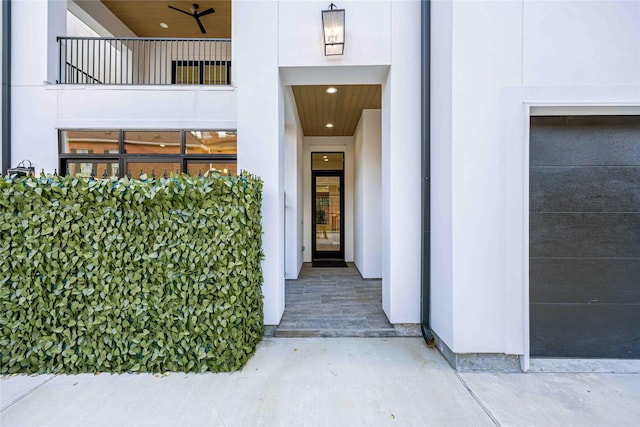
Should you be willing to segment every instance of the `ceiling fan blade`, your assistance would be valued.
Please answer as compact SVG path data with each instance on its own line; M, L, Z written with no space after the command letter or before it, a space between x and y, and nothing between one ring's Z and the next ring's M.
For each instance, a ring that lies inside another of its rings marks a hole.
M190 16L192 16L194 15L188 12L177 8L170 5L168 7L171 9L175 10Z
M194 16L199 26L202 33L202 34L206 34L206 31L204 27L199 18L199 16Z
M197 14L199 18L200 17L213 13L215 13L215 10L212 8L210 8L206 10L200 13L200 12Z

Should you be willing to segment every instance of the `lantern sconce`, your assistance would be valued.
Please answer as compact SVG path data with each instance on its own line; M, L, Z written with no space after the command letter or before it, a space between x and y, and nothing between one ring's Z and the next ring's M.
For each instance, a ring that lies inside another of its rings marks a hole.
M29 160L23 160L17 166L13 168L9 168L7 171L7 175L12 176L14 175L19 177L22 176L35 176L35 169L32 164Z
M335 4L331 3L328 10L322 10L322 18L324 38L324 56L343 55L344 51L345 33L345 9L338 9Z

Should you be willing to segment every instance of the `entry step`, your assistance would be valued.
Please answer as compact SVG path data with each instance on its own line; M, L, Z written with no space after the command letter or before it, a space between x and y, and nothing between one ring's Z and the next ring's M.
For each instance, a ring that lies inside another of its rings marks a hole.
M296 337L394 337L398 336L394 328L364 329L298 329L276 328L274 336L282 338L289 337L289 338Z

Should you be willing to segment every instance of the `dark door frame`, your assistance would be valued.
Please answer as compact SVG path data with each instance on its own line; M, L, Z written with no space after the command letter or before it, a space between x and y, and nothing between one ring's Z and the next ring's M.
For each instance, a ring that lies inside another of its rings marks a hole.
M312 219L311 223L312 227L312 260L321 259L328 259L345 260L345 238L344 225L345 221L344 214L344 170L312 170L312 177L311 181L312 187ZM319 252L316 247L316 176L335 176L339 177L340 187L340 251L336 252L331 251Z

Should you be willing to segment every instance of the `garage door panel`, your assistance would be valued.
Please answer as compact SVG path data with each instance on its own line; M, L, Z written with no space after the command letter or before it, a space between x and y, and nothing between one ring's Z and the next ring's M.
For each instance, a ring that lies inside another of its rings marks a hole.
M640 259L547 258L531 258L530 263L530 303L595 303L640 304Z
M640 122L636 116L626 116L584 117L577 116L573 117L531 117L531 126L536 130L530 134L530 166L545 166L618 165L635 166L640 165L640 151L637 147L640 143L637 136L640 131Z
M531 355L555 357L603 357L640 358L640 116L567 116L563 117L531 117L529 192L529 278Z
M538 320L531 325L531 355L543 357L588 357L633 358L640 354L640 339L638 335L638 325L640 325L640 305L619 305L593 304L589 305L579 304L531 304L531 316ZM613 323L616 327L612 328Z
M530 211L535 212L640 212L640 167L560 167L556 166L546 167L539 166L530 168Z
M640 258L640 214L632 213L615 214L609 213L530 213L530 257L609 257Z

